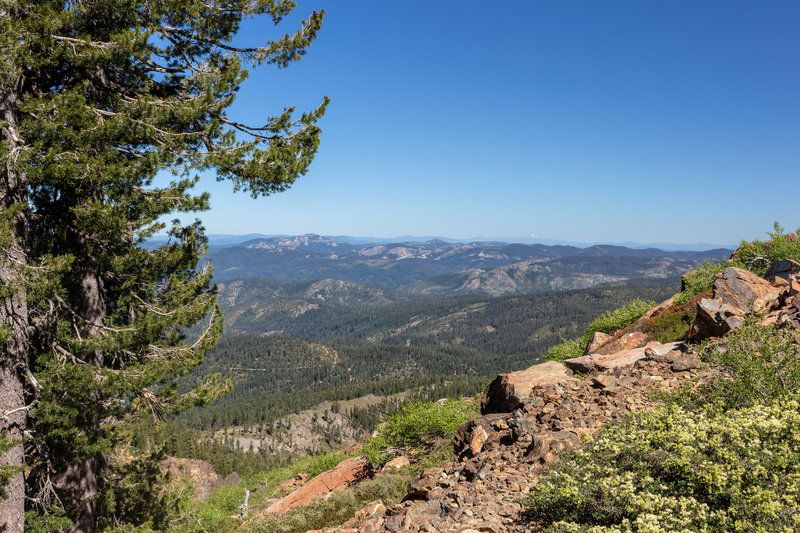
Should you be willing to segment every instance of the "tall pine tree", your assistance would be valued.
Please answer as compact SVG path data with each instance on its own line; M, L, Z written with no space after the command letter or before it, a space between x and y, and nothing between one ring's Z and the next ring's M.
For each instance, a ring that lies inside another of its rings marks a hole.
M153 250L141 244L165 227L158 222L165 214L207 209L209 195L191 193L197 171L212 171L255 197L282 191L307 170L319 143L318 121L327 103L297 116L292 107L253 126L230 120L226 113L247 73L245 64L284 67L299 59L317 35L325 12L312 12L297 31L248 49L231 44L243 20L261 15L277 25L296 5L290 0L0 0L0 117L2 128L0 210L0 288L4 303L0 308L0 428L5 448L0 465L0 478L9 477L0 506L0 531L22 531L24 488L27 484L27 508L44 515L56 508L72 523L72 531L95 531L111 520L135 523L152 518L138 516L111 494L120 472L108 458L118 441L120 424L144 413L159 416L215 397L225 386L211 380L187 394L178 394L174 380L195 366L215 342L223 326L207 268L197 268L206 245L200 224L169 227L169 243ZM167 172L175 176L168 186L154 186L156 175Z

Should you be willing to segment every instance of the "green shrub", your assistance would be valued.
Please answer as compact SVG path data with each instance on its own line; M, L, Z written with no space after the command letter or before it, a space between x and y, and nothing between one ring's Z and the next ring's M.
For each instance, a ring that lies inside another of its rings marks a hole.
M726 261L718 263L713 263L707 260L702 264L697 266L683 277L684 285L683 290L676 295L674 301L675 305L681 305L687 302L697 295L704 292L711 290L717 275L730 266L736 266L743 267L744 265L738 262L732 261Z
M443 403L414 401L404 406L401 411L388 418L378 431L377 435L366 444L364 452L373 464L381 464L389 460L388 448L420 448L429 446L439 439L453 436L460 425L477 413L477 403L451 399Z
M653 301L644 301L640 299L634 299L627 306L602 314L591 323L584 336L590 338L596 332L608 333L628 326L640 318L648 311L658 304Z
M761 324L756 317L749 317L744 326L727 335L723 340L716 343L707 343L701 350L701 358L710 363L722 366L729 375L717 379L699 390L698 399L705 403L715 403L727 408L733 408L751 405L755 402L774 398L800 390L800 340L796 331L788 328L780 329Z
M244 529L248 533L303 533L309 530L316 530L341 524L370 502L377 500L385 502L396 502L406 494L408 483L414 479L423 469L441 465L451 457L453 444L448 440L440 439L429 452L422 457L420 461L408 467L382 474L370 480L364 481L344 490L333 493L325 499L289 511L283 516L252 522Z
M539 521L547 531L636 532L676 531L787 532L800 530L800 403L796 396L764 404L725 412L710 410L692 413L671 404L633 417L621 424L607 426L581 449L567 452L538 483L528 500L533 519Z
M773 232L768 232L770 242L755 241L751 243L742 242L736 254L745 267L756 274L762 276L773 263L779 260L786 259L800 260L800 239L791 240L784 232L783 228L775 221Z
M657 304L652 301L644 301L640 299L635 299L625 306L602 314L592 322L582 336L574 340L562 340L561 344L551 347L545 355L545 360L561 361L583 355L583 353L595 332L609 333L628 326L636 321Z
M586 339L586 341L583 336L574 340L561 338L562 343L549 348L544 357L545 361L561 361L582 356L590 339Z
M688 309L678 306L669 309L652 318L647 326L650 336L655 340L662 343L668 343L680 340L686 336L694 322L697 313L695 309Z

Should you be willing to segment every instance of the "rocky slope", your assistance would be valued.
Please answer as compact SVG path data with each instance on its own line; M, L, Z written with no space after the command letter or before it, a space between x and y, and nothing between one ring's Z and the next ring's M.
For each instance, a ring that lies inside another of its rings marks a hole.
M774 264L763 279L739 268L727 268L714 282L713 293L696 298L697 317L686 342L662 344L648 338L646 323L673 308L672 300L663 303L633 325L607 338L595 339L584 356L560 363L549 362L518 372L500 376L487 387L482 398L482 416L462 425L454 441L454 458L441 468L429 469L409 484L408 493L402 503L387 508L375 501L345 526L323 530L328 533L426 532L491 533L539 531L538 525L531 521L519 499L525 498L548 463L556 459L558 450L580 445L581 436L595 431L606 422L652 406L654 401L651 392L706 382L722 371L703 364L687 342L722 335L741 326L748 315L756 315L765 323L780 327L800 328L800 264L789 260Z

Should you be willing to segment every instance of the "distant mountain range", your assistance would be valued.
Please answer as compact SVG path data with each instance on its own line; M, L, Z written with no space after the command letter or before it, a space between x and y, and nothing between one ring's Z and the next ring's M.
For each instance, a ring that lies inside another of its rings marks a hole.
M544 290L583 288L604 284L628 283L632 280L660 280L675 279L699 262L727 258L732 250L720 248L704 251L666 251L653 248L639 249L610 245L596 245L583 248L573 246L488 242L454 243L436 239L420 242L374 243L351 243L310 234L301 236L258 238L236 244L211 248L208 258L215 267L215 282L246 278L264 278L280 280L313 280L330 279L353 283L379 285L398 290L404 297L468 294L500 295Z
M641 243L632 241L618 242L590 242L572 241L534 237L480 237L465 239L459 239L441 236L399 236L388 238L382 237L341 236L325 236L325 238L338 242L358 245L363 244L382 244L423 242L435 240L451 243L460 243L489 242L503 244L539 244L551 246L571 246L582 248L598 245L606 245L619 246L636 249L654 248L666 251L703 251L722 248L731 250L737 246L732 244L717 244L700 242L690 243L659 242L651 243ZM294 236L281 234L281 235L252 233L239 235L229 234L208 234L207 237L211 248L235 245L258 239L289 238ZM157 245L166 240L166 236L157 236L148 241L148 245Z

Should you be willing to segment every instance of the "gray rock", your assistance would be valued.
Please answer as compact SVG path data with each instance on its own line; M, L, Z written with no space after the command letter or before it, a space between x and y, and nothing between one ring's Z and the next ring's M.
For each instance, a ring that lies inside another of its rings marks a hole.
M671 365L671 370L675 372L685 371L700 368L704 365L698 356L691 354L685 354L687 355L682 355L670 357Z
M744 324L742 317L745 313L742 309L726 304L720 299L710 299L702 298L697 305L697 315L695 321L695 329L694 338L702 339L712 337L720 337Z
M767 271L764 278L773 283L777 277L787 281L793 274L800 273L800 263L790 259L784 259L774 263Z

